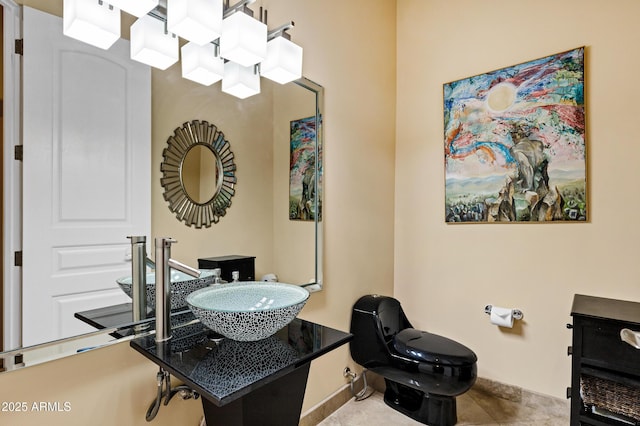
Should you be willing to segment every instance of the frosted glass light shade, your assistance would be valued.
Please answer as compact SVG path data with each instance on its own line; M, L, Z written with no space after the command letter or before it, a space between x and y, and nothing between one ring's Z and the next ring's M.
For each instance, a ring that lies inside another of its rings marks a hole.
M168 30L187 40L191 41L199 45L204 45L220 37L222 30L223 8L222 0L168 0L167 7L167 26Z
M234 62L226 62L224 65L224 76L222 82L222 91L232 95L241 99L243 99L254 95L260 93L260 77L258 73L254 72L254 66L252 65L246 67Z
M141 17L145 15L152 10L158 6L159 0L103 0L113 6L118 8L125 12L137 17Z
M120 10L116 8L111 8L105 1L101 6L97 0L64 0L63 7L63 34L83 42L106 50L120 38Z
M130 29L131 37L131 59L138 61L162 70L167 68L179 60L179 43L178 38L169 33L165 34L164 27L164 22L150 16L146 15L136 20Z
M260 64L261 75L281 84L284 84L300 78L302 75L302 65L303 49L299 46L283 37L278 36L267 43L267 58Z
M223 20L222 25L222 34L220 37L220 55L224 58L242 65L247 66L257 64L265 59L267 51L267 25L242 12L236 12Z
M208 86L219 81L223 78L224 68L224 61L219 57L215 57L215 46L210 43L200 46L193 42L189 42L181 48L182 56L182 76L198 83Z

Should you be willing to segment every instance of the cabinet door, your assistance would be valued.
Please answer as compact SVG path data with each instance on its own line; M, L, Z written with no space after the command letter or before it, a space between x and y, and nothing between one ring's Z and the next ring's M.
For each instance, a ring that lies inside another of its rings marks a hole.
M580 323L582 338L580 353L581 362L614 370L628 372L632 374L640 374L640 351L621 340L620 334L621 330L630 326L630 324L616 321L601 321L589 319L583 319Z

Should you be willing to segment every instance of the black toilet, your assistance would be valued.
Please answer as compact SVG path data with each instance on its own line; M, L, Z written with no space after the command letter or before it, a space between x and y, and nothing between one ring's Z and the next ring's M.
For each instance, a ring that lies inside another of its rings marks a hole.
M387 405L423 424L439 426L449 426L457 423L456 404L455 397L470 389L477 377L477 357L473 351L461 344L445 337L414 329L408 320L398 300L390 297L375 295L367 295L360 298L353 307L350 331L354 337L350 344L350 352L354 361L371 371L384 377L386 385L384 399Z

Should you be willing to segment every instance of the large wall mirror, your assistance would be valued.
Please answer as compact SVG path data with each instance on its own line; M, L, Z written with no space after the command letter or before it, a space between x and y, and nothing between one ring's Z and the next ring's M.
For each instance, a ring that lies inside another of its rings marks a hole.
M250 100L238 100L235 108L235 124L228 120L217 121L215 112L211 111L200 117L172 117L171 130L192 119L206 120L218 126L228 139L234 153L238 179L232 204L222 218L206 230L185 226L172 217L183 229L184 235L176 235L182 249L197 240L202 244L190 258L194 267L196 254L204 257L228 254L256 255L256 275L259 279L262 273L275 272L281 281L307 286L311 292L322 288L322 221L317 217L307 220L291 220L289 216L291 136L291 121L310 118L318 124L312 147L318 159L322 159L321 122L323 103L323 88L306 78L283 86L263 80L263 92ZM125 324L102 331L84 333L30 347L5 347L5 352L0 354L4 367L9 370L67 356L89 348L97 348L117 342L111 335L123 329L128 330L132 324ZM195 148L185 155L185 162L198 169L197 175L192 176L187 190L196 202L202 202L219 189L220 165L203 151L198 155ZM236 128L242 128L261 135L268 156L254 154L254 147L246 147L248 142L237 136ZM322 161L316 161L313 167L313 193L318 195L312 199L312 211L320 212L321 207L322 182L321 175ZM235 246L226 253L223 245L214 246L209 242L221 231L236 236ZM162 224L157 226L156 215L165 216L171 214L165 201L162 212L156 205L152 210L152 233L167 233ZM247 105L257 103L269 106L260 113L259 126L253 124L254 118L247 113ZM261 232L258 239L242 232L243 227L251 228L249 221L259 217ZM153 145L164 145L171 132L154 135ZM185 91L171 101L188 103L192 92ZM154 73L153 86L155 108L156 85L165 82L162 78L156 79ZM159 182L159 164L154 160L151 165ZM11 318L5 303L5 329ZM120 270L112 279L113 288L118 289L115 278L123 275ZM15 35L6 33L13 28L5 27L5 38L13 39ZM10 248L5 234L5 259ZM4 293L7 294L7 277L11 275L5 272ZM213 187L203 183L203 173L209 182L213 181ZM85 199L86 204L98 203L99 199ZM126 235L122 235L122 244L127 245ZM209 91L219 91L219 87L212 86ZM23 123L29 122L29 117L23 117ZM156 180L148 185L160 185ZM24 193L23 197L35 196ZM25 229L31 225L24 222ZM5 164L9 160L5 154ZM147 239L153 241L152 234Z

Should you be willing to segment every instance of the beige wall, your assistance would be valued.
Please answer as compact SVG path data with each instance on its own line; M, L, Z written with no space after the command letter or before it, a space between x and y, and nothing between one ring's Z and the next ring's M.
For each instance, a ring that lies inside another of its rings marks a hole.
M325 119L324 278L325 290L312 295L302 313L302 317L339 329L348 330L352 304L360 295L371 292L391 294L393 290L394 153L395 127L395 2L386 0L354 0L347 3L336 0L265 0L261 3L268 9L270 27L290 19L294 21L293 40L305 48L304 75L325 87ZM145 424L144 414L155 393L155 366L130 349L126 343L20 371L0 375L0 401L71 401L73 413L12 415L11 423L29 425L44 419L47 424L89 424L91 419L99 424ZM215 100L192 83L183 81L175 67L164 72L153 71L153 144L152 223L154 235L164 234L175 237L179 242L174 249L175 257L191 264L200 255L226 254L244 248L247 240L255 241L261 234L253 229L232 233L218 229L198 230L187 228L171 216L163 199L159 182L162 147L174 128L191 119L211 119L207 112ZM313 362L303 409L307 410L343 385L342 369L351 363L347 347L343 348ZM237 147L233 147L239 164L238 189L232 208L240 210L245 202L246 186L253 178L242 164L253 163L271 154L257 146ZM202 411L199 402L174 400L169 407L163 407L154 424L195 424ZM22 3L60 16L62 0L22 0ZM226 134L232 142L256 137L256 125ZM235 222L236 226L255 217L225 217L224 221ZM270 206L270 193L261 201ZM243 109L228 111L243 115Z
M0 411L0 423L4 425L21 426L44 424L53 426L84 425L147 425L145 418L146 411L155 398L157 386L155 377L158 367L130 348L128 343L124 342L114 346L84 353L60 360L0 375L0 402L27 402L27 411ZM162 406L153 424L157 426L170 425L197 425L202 415L201 401L183 400L176 395L168 406ZM52 411L38 410L40 402L52 403Z
M640 54L636 46L640 33L635 19L640 15L640 3L630 0L606 4L597 0L537 1L477 0L438 1L398 0L398 66L395 245L395 294L403 303L414 325L455 338L477 351L479 375L561 398L570 382L570 361L566 354L571 332L566 329L574 293L635 300L640 299L637 212L640 206L635 187L638 177L636 100L640 93L636 83ZM444 220L444 194L442 88L443 83L582 46L586 46L586 75L588 182L591 221L580 224L445 225ZM492 326L483 311L485 304L521 308L525 319L511 332Z
M271 251L273 237L272 188L273 177L272 173L273 141L271 97L266 95L248 98L241 102L219 90L219 86L206 87L182 78L180 64L176 64L164 71L152 69L152 237L169 236L179 241L172 248L172 257L196 267L198 258L233 254L256 256L256 267L258 275L273 263ZM162 152L167 145L167 138L184 123L195 119L207 121L223 132L234 154L237 182L231 206L219 223L207 228L188 227L171 212L163 196L160 166L163 159ZM263 93L270 93L270 86L263 83ZM241 117L252 117L250 122L243 121Z
M304 75L325 87L325 116L323 121L325 142L323 225L324 229L324 290L312 295L300 316L332 327L348 331L352 305L359 296L371 292L390 294L393 290L393 218L395 114L395 2L386 0L357 0L346 2L335 0L263 0L269 11L269 22L275 25L288 19L294 20L293 40L305 47ZM347 365L353 366L346 346L313 362L303 410L307 410L343 385L342 369Z

